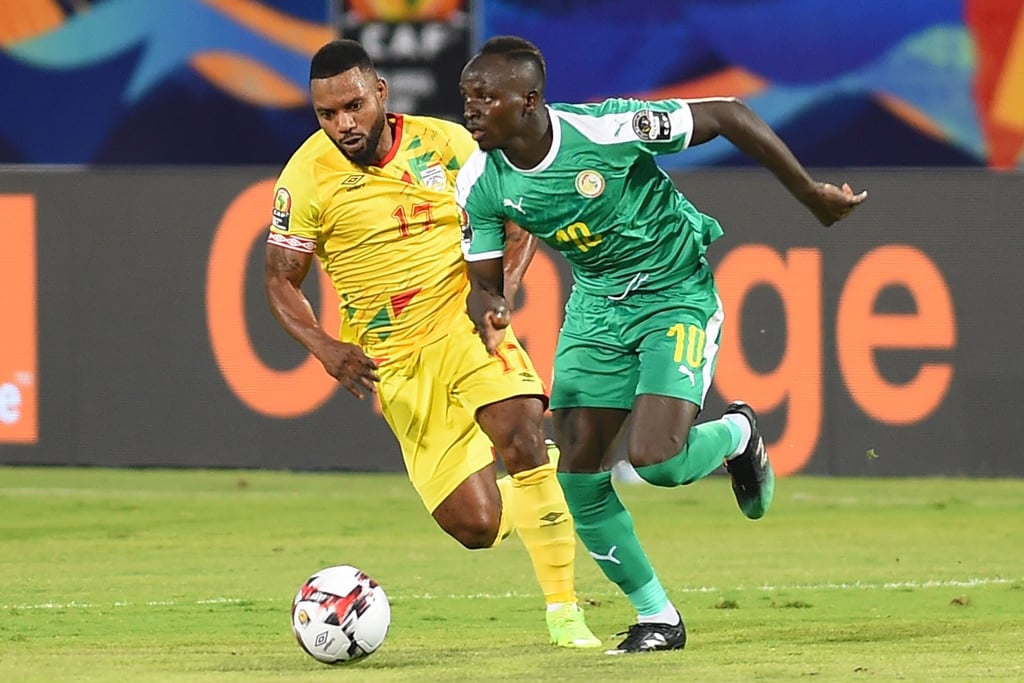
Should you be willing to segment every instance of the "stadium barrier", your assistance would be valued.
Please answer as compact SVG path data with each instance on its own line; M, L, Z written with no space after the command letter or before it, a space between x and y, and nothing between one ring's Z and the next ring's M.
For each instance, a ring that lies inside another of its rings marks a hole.
M0 464L281 468L317 470L399 471L402 463L394 440L371 403L357 401L336 385L275 323L262 293L262 250L276 169L67 170L10 168L0 171L0 210L5 235L0 264L8 280L0 299ZM721 219L727 235L709 250L727 313L717 376L704 413L715 417L729 399L742 398L759 408L771 453L781 474L1024 476L1024 461L1015 451L1024 440L1024 423L1010 411L1024 375L1024 361L1016 346L1024 335L1024 320L1010 299L1024 291L1024 239L1016 218L1024 176L973 171L817 171L818 176L869 190L870 199L846 222L824 229L764 171L737 169L678 173L673 178L699 208ZM530 269L513 323L542 373L549 374L562 307L572 279L564 263L543 249ZM308 280L307 294L329 328L337 323L336 300L323 276Z

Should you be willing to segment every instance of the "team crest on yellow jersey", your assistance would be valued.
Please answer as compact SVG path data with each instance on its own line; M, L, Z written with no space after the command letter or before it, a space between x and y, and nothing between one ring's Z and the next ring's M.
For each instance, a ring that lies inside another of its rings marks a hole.
M421 174L421 180L424 186L430 189L438 191L444 191L447 185L446 176L444 168L440 163L436 163L427 167Z
M601 195L605 188L605 181L603 177L599 172L591 170L583 170L577 176L575 182L575 187L578 193L587 198L595 198Z

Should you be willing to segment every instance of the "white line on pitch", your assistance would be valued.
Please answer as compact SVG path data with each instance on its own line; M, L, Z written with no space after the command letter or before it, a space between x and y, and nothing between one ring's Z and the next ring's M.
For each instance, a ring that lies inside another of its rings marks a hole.
M962 580L937 580L872 583L868 582L830 582L814 584L758 585L742 585L729 588L710 586L670 587L669 593L712 593L754 591L769 592L802 591L869 590L923 589L948 587L965 588L993 585L1002 585L1024 582L1024 578L978 577ZM282 603L288 602L286 598L230 598L222 597L191 601L165 600L141 602L120 601L109 603L93 603L81 601L51 602L32 604L2 604L0 609L9 610L90 609L105 609L142 606L154 607L225 604ZM398 594L391 596L392 600L485 599L536 598L535 593L521 593L512 591L503 593L445 594ZM612 591L590 592L595 595L618 595Z

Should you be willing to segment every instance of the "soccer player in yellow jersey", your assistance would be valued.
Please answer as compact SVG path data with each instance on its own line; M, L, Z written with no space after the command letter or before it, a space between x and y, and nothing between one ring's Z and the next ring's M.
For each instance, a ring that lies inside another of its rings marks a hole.
M528 551L545 597L551 642L561 647L596 647L600 644L585 624L574 590L575 530L549 454L558 450L545 444L542 421L547 402L546 389L511 330L494 357L480 344L465 309L470 288L460 247L460 220L454 197L455 175L477 145L461 125L438 119L385 112L387 88L360 43L340 39L324 46L311 58L310 79L312 102L321 128L299 147L283 170L275 188L272 223L265 256L265 288L271 309L283 328L321 361L326 371L358 398L378 391L384 417L398 439L410 481L439 526L468 549L492 547L516 529ZM300 288L315 255L333 282L340 299L342 329L337 336L321 327ZM537 243L517 226L509 226L511 243L521 245L509 264L510 286L516 287ZM496 482L495 451L509 475Z

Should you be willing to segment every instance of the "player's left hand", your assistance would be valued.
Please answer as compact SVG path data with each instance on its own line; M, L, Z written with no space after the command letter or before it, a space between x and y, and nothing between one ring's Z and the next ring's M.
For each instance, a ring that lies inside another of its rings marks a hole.
M849 183L844 183L841 188L829 183L820 182L815 184L813 190L807 198L805 203L818 220L826 227L846 217L860 204L867 199L867 190L855 194Z

